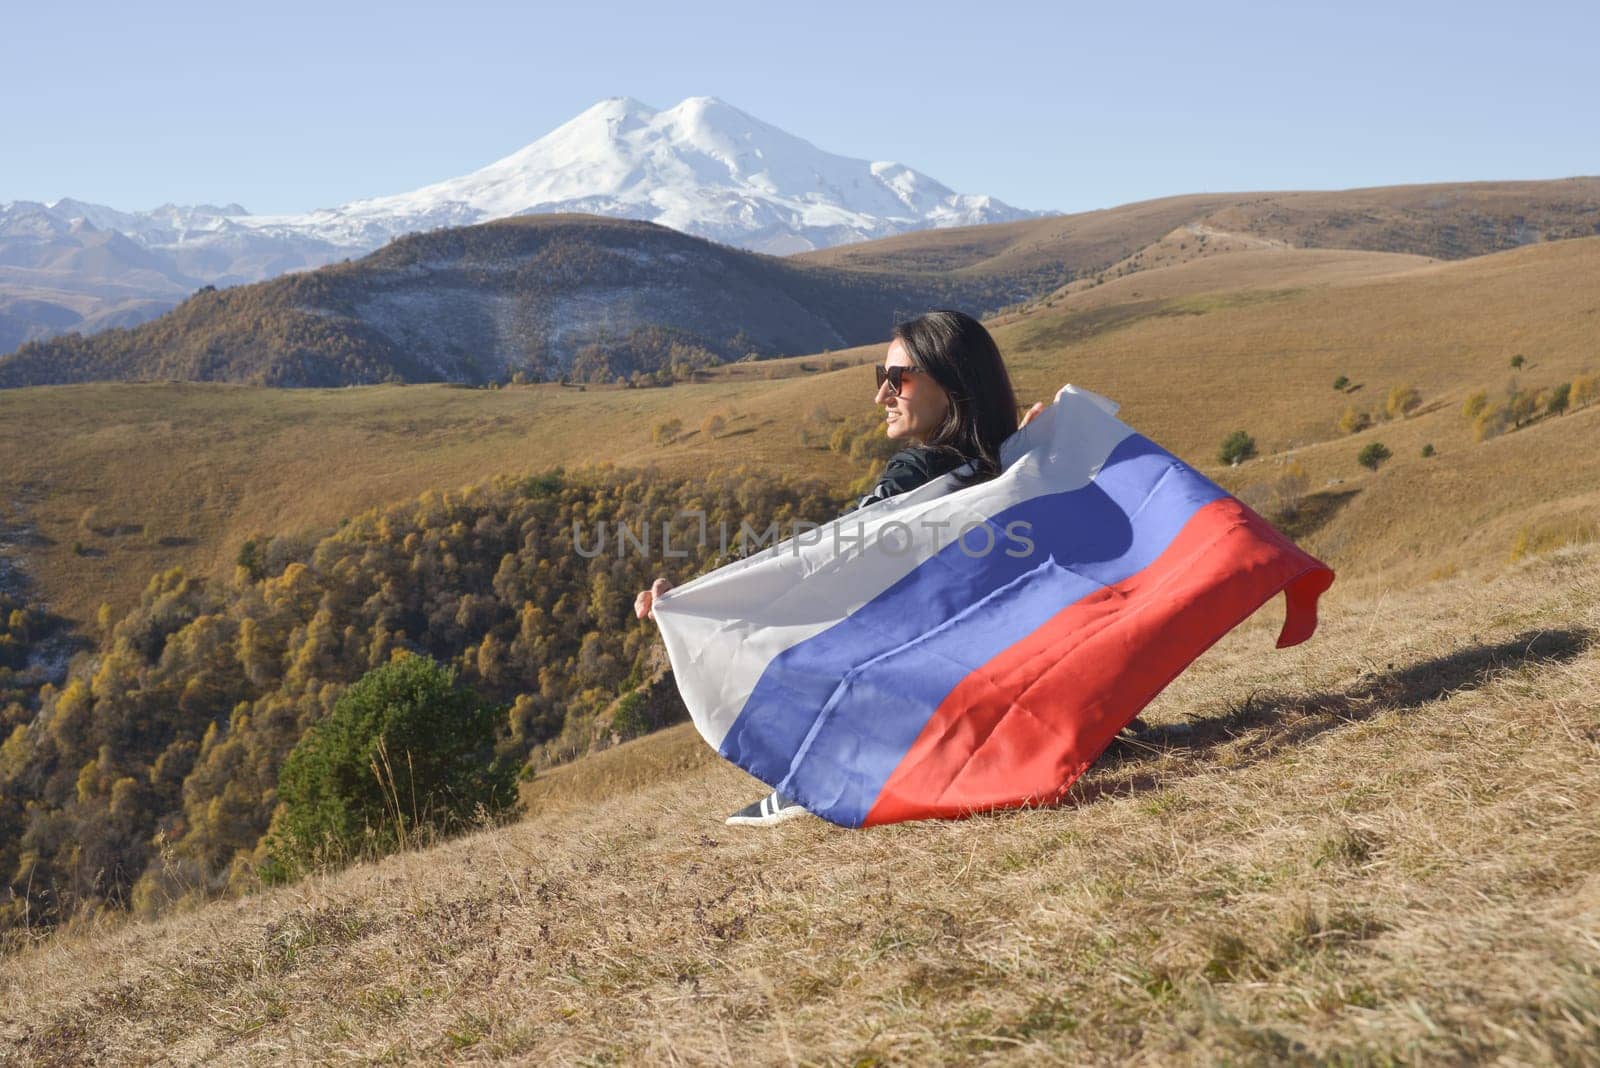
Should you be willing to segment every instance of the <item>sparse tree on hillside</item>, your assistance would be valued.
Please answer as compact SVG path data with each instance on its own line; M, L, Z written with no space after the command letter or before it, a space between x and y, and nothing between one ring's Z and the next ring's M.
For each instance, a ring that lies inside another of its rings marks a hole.
M707 414L700 426L700 430L707 438L714 438L723 431L726 425L726 419L719 413Z
M658 445L665 445L673 443L682 431L682 420L677 418L670 418L656 425L652 432L652 441Z
M1256 444L1252 436L1242 429L1233 432L1224 439L1218 454L1222 463L1236 465L1256 456Z
M1290 462L1280 475L1266 482L1254 484L1241 493L1240 497L1247 504L1275 523L1283 523L1294 519L1299 513L1310 485L1310 479L1303 465L1297 459Z
M1350 404L1338 421L1338 429L1347 434L1354 434L1366 428L1370 421L1369 416Z
M1349 386L1350 382L1349 378L1345 375L1341 374L1334 380L1333 387L1336 391L1343 391Z
M1520 369L1525 365L1526 361L1525 356L1521 354L1517 354L1512 357L1509 364L1512 369Z
M1405 418L1421 406L1421 397L1419 392L1413 385L1394 386L1390 391L1386 400L1385 409L1390 418Z
M1392 454L1390 450L1380 442L1370 442L1361 449L1357 457L1358 463L1374 471L1385 461L1390 458Z
M1474 421L1488 405L1488 396L1486 391L1479 390L1470 393L1463 403L1462 413L1464 418Z
M1582 408L1593 402L1600 393L1600 376L1590 373L1585 373L1574 376L1570 396L1570 403L1573 408Z
M1563 414L1568 410L1572 388L1571 383L1562 383L1554 387L1547 399L1545 407L1547 414L1559 416Z
M1503 432L1506 426L1507 416L1505 409L1498 405L1481 407L1474 419L1474 440L1481 442L1494 437Z
M1506 410L1514 429L1519 428L1533 417L1541 404L1539 394L1533 390L1520 388L1513 379L1506 389L1507 398Z

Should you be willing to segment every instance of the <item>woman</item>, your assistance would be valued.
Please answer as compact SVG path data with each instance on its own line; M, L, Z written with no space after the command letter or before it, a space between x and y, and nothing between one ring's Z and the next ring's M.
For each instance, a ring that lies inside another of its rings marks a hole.
M1006 367L990 334L976 319L957 311L936 310L896 326L882 366L875 368L878 386L875 402L885 408L886 436L907 446L890 458L873 489L844 513L915 488L967 463L972 469L955 476L967 485L991 478L1000 473L1000 449L1002 442L1044 408L1042 404L1033 405L1018 424L1016 399ZM727 818L728 825L772 825L806 813L801 805L775 791ZM638 593L634 607L639 618L653 618L653 601L671 587L659 577L649 590Z

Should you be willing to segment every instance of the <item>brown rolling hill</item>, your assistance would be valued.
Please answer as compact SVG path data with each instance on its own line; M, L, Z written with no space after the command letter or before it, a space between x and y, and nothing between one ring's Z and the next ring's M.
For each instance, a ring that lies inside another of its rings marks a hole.
M871 242L816 251L793 257L802 262L896 271L941 270L979 274L999 270L1020 275L1035 270L1040 278L1066 270L1079 277L1096 273L1181 229L1193 234L1194 247L1213 231L1248 236L1297 248L1337 248L1406 253L1446 259L1467 258L1538 242L1600 234L1600 177L1575 177L1555 180L1411 185L1346 190L1196 194L1139 202L1112 208L998 225L915 232Z
M1533 246L1464 262L1434 263L1392 254L1251 248L1147 271L1055 297L993 325L1025 399L1046 398L1068 380L1117 398L1129 423L1240 488L1269 479L1277 463L1298 458L1319 490L1340 479L1340 509L1316 537L1343 542L1336 563L1403 545L1354 520L1370 507L1410 532L1478 541L1465 564L1498 558L1524 523L1546 510L1577 512L1596 485L1593 465L1538 465L1540 435L1582 433L1594 414L1575 413L1480 444L1458 409L1471 390L1501 394L1513 376L1526 387L1549 387L1600 367L1593 341L1600 288L1600 238ZM68 618L87 623L103 599L120 612L135 603L150 574L176 565L226 579L240 545L254 534L328 530L344 515L439 487L454 488L505 473L600 461L686 473L746 464L757 470L813 475L843 486L868 468L821 443L840 419L871 418L871 375L861 363L882 357L877 346L819 356L720 366L705 381L658 389L538 386L486 391L434 385L291 391L206 383L91 384L0 392L0 447L10 459L0 477L29 568L45 598ZM1468 467L1484 485L1473 521L1433 518L1371 489L1415 478L1441 479L1439 507L1458 509L1444 473ZM1336 425L1347 407L1378 412L1392 387L1414 385L1424 398L1420 413L1345 436ZM1222 437L1237 427L1254 434L1264 459L1221 470L1213 457ZM1354 461L1364 442L1382 439L1397 459L1374 476ZM1499 478L1501 456L1533 465L1532 478ZM677 441L658 445L655 429L676 419L684 429ZM714 437L697 429L713 413L727 422ZM1430 442L1440 455L1425 462L1416 454ZM1520 373L1507 366L1517 353L1527 357Z
M1025 222L921 232L781 259L740 252L648 224L581 216L534 216L408 237L358 261L249 286L201 292L167 315L144 326L31 343L0 359L0 387L101 380L212 380L284 386L333 386L388 381L481 383L511 379L600 381L681 379L695 368L740 358L817 351L882 339L896 318L930 305L953 305L984 313L1056 292L1183 261L1251 248L1344 249L1457 259L1600 232L1600 178L1407 186L1341 191L1189 195Z

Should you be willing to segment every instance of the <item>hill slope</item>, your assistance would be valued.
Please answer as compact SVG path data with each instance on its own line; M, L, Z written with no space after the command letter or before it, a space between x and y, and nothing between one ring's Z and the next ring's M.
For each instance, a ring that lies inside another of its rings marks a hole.
M1494 1061L1573 1064L1591 1060L1600 1026L1600 699L1600 557L1592 547L1553 553L1498 576L1330 598L1318 637L1295 651L1269 652L1276 610L1264 610L1179 679L1059 808L849 833L812 820L738 834L719 820L759 788L678 731L613 749L532 790L533 816L511 827L159 922L63 937L0 962L0 1043L20 1063L88 1060L495 1059L730 1062L1123 1063Z
M1480 444L1458 410L1469 391L1501 393L1513 373L1528 387L1547 387L1600 367L1591 326L1600 277L1600 238L1537 245L1471 261L1441 264L1385 254L1283 249L1243 250L1143 271L996 320L995 330L1024 398L1046 397L1070 380L1120 400L1129 423L1195 462L1208 466L1223 436L1241 426L1255 435L1264 458L1220 475L1240 488L1272 479L1290 449L1340 505L1310 543L1338 564L1371 553L1410 556L1419 575L1455 561L1466 567L1502 559L1522 526L1537 520L1553 527L1574 518L1551 503L1600 490L1595 465L1545 463L1548 423ZM876 348L720 367L707 380L658 390L572 389L549 385L491 392L434 386L298 391L211 384L97 384L0 392L0 491L39 589L55 610L87 627L103 599L120 615L136 604L151 574L177 566L227 582L241 543L257 534L320 531L365 508L511 473L598 460L688 474L737 465L848 484L865 466L820 444L841 420L871 415L871 377L859 361L882 358ZM1474 487L1472 520L1432 527L1426 511L1402 508L1400 495L1349 493L1390 478L1429 479L1429 500L1446 504L1465 487ZM1410 383L1422 391L1422 412L1346 437L1336 425L1347 406L1380 410L1390 387ZM1372 439L1386 441L1397 457L1376 477L1355 462L1358 449ZM1413 548L1450 538L1450 559L1434 563ZM676 419L685 430L671 445L653 442L654 429ZM1597 424L1592 410L1559 421L1575 433ZM725 417L726 430L712 437L695 430L712 413ZM1340 374L1351 378L1353 393L1330 388ZM1516 352L1530 360L1520 373L1506 366ZM1417 455L1428 442L1442 454L1432 462Z
M898 271L930 269L978 271L1059 265L1080 274L1099 270L1184 227L1197 247L1210 232L1248 235L1295 248L1341 248L1462 259L1536 243L1600 234L1600 177L1579 177L1545 181L1487 182L1397 186L1331 191L1296 191L1189 195L1139 202L1108 209L996 225L910 233L867 243L837 247L793 257L803 262Z
M713 244L651 224L578 216L532 216L404 238L358 261L243 287L199 293L159 320L138 328L35 342L0 360L0 387L108 379L182 378L290 386L329 386L397 380L480 383L522 373L538 379L573 373L581 379L600 379L759 354L804 352L861 343L885 336L897 313L945 301L992 308L1021 295L1002 278L967 279L953 284L935 276L900 276L794 264Z

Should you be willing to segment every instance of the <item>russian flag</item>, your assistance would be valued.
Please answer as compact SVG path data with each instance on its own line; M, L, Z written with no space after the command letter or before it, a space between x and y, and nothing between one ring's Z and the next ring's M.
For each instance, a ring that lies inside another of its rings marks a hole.
M1335 576L1240 501L1116 418L1112 402L1068 384L1042 413L1005 443L999 477L964 488L949 474L675 587L657 601L655 613L679 688L699 731L723 756L831 822L853 827L924 818L956 818L977 812L1057 801L1124 727L1189 663L1280 591L1286 591L1287 615L1277 646L1301 643L1316 629L1316 601Z

